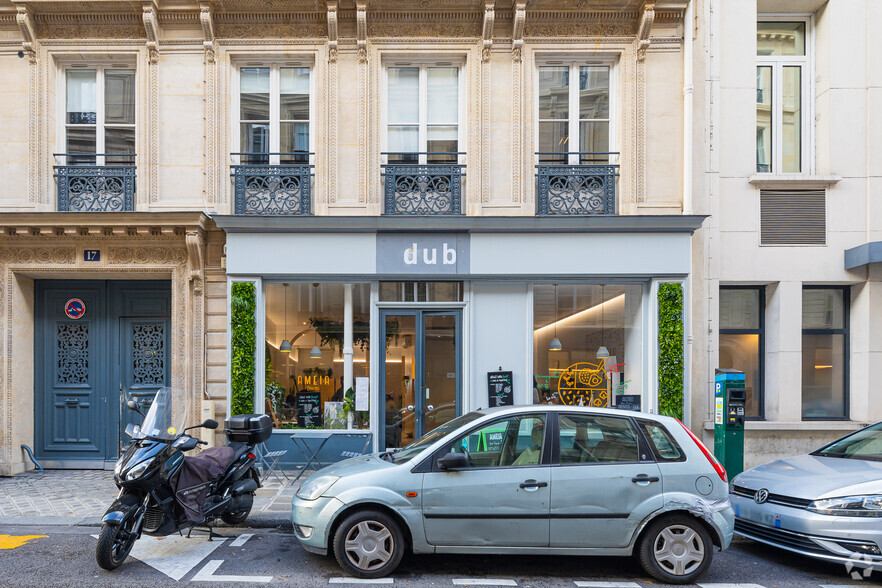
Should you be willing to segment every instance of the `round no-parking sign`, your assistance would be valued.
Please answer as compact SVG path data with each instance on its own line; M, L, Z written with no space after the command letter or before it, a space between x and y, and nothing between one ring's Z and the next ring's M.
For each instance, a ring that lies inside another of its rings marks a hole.
M72 298L65 303L65 314L72 319L80 319L85 313L86 308L83 301L77 298Z

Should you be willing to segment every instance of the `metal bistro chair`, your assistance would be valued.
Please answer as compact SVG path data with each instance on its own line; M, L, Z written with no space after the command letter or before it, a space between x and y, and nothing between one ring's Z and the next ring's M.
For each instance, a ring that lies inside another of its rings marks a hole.
M281 458L287 453L287 450L266 451L265 444L260 444L254 448L261 463L262 470L261 483L265 482L271 474L284 486L289 478L284 470L277 467ZM281 477L284 476L285 482Z

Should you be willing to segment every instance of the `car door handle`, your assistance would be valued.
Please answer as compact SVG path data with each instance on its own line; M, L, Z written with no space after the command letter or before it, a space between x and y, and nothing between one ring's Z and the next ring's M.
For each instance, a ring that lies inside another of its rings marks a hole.
M652 482L656 482L660 481L660 478L656 476L649 476L645 474L641 474L636 476L631 479L632 482L638 484L647 484Z
M534 480L527 480L519 484L520 489L534 489L543 488L548 486L547 482L538 482Z

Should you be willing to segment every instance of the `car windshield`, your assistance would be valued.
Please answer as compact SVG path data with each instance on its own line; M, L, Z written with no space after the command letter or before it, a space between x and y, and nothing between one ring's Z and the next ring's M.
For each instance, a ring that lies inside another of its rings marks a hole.
M825 447L812 454L820 456L878 461L882 461L882 423L877 423L856 432Z
M451 420L426 434L404 448L394 453L390 454L390 460L394 463L403 463L409 461L427 447L450 433L467 424L483 416L480 412L470 412L466 414Z
M187 412L186 407L181 414L181 421L180 426L176 428L173 423L173 396L171 388L163 387L158 390L140 427L133 436L136 439L174 440L182 429Z

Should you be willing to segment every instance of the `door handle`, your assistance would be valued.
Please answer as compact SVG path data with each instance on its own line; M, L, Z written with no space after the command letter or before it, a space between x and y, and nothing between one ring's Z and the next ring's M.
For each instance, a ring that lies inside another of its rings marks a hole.
M648 485L649 483L656 482L660 481L660 478L656 476L649 476L645 474L640 474L630 479L634 483L644 485Z
M547 482L538 482L534 480L527 480L519 484L519 488L523 489L534 490L539 488L543 488L548 486Z

